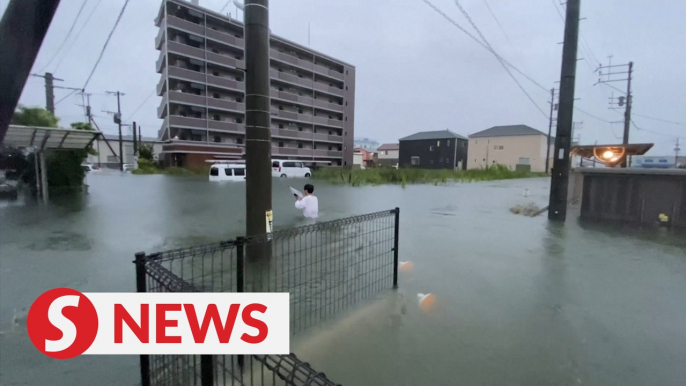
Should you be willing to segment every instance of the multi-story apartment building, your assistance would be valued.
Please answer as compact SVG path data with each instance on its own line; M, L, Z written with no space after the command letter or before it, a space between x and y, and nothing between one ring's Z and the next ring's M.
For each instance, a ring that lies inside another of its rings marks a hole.
M160 158L167 164L193 168L209 159L241 158L244 154L245 122L244 44L243 23L183 0L164 0L155 22L160 29L154 44L161 53L155 67L161 75L156 91L162 98L157 115L164 120L159 133L160 140L164 142ZM352 165L353 159L355 67L272 34L270 41L271 112L272 158L301 160L308 164Z

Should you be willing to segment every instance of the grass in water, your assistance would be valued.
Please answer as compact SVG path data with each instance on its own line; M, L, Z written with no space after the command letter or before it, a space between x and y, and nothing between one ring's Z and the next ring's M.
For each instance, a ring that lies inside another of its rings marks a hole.
M141 158L138 162L138 169L132 170L133 174L143 175L156 174L163 174L177 176L207 175L209 174L209 165L203 165L204 167L193 170L173 166L165 168L160 167L155 163Z
M487 181L545 176L545 173L523 172L511 170L503 165L497 164L484 169L457 170L441 169L426 169L404 168L399 169L389 168L356 169L350 170L332 167L319 169L313 172L312 178L338 184L349 184L353 186L368 185L399 184L404 187L408 184L432 184L437 185L449 182L460 182Z

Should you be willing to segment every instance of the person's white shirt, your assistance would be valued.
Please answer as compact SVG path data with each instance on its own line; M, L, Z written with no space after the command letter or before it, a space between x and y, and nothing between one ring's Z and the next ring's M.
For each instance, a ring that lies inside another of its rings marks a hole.
M302 210L304 217L314 219L318 217L318 200L316 196L311 195L307 195L300 200L296 200L295 204L295 208Z

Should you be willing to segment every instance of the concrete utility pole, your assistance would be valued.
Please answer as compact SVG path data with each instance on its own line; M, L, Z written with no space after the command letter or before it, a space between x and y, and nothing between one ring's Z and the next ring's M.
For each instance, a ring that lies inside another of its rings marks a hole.
M626 107L624 115L625 120L624 125L623 144L629 144L629 137L631 118L632 95L631 94L631 82L632 78L633 62L629 62L628 66L627 89L627 94Z
M271 214L272 204L271 150L269 72L269 21L268 0L246 0L244 7L244 24L246 76L246 196L247 236L263 235L268 232L266 218ZM266 247L259 255L262 258L270 252Z
M137 131L137 127L136 122L133 122L133 149L134 155L136 155L138 151Z
M45 82L46 105L46 109L54 115L55 111L54 94L54 81L63 81L63 79L55 78L52 73L47 72L43 75L35 74L31 74L31 76L44 78Z
M116 95L117 97L117 106L118 108L117 113L114 114L114 123L118 123L119 141L119 157L120 171L124 171L123 164L123 146L122 129L121 112L120 97L126 94L117 91L115 92L107 91L107 94Z
M570 151L575 93L575 78L577 58L580 6L580 0L567 0L566 15L560 84L559 105L556 136L549 205L548 218L553 221L566 221L568 183L570 164L569 155Z
M629 62L628 64L601 66L599 68L599 79L597 83L621 82L626 81L627 83L627 89L626 96L621 96L617 98L617 102L614 101L614 97L610 97L610 109L615 109L624 107L624 121L623 144L625 145L629 143L631 119L631 110L633 101L633 97L631 93L631 86L633 67L633 62ZM627 167L627 157L621 162L621 167ZM612 78L616 75L627 76L623 79ZM607 69L607 73L603 74L603 69ZM607 79L603 79L603 75L607 75Z
M549 127L547 141L546 157L545 170L546 174L550 174L549 162L550 156L551 135L553 119L553 111L557 109L554 102L555 94L555 90L554 87L551 91L550 111L549 118Z
M675 168L678 167L678 158L680 150L679 143L679 137L677 137L676 141L676 145L674 149L675 153Z

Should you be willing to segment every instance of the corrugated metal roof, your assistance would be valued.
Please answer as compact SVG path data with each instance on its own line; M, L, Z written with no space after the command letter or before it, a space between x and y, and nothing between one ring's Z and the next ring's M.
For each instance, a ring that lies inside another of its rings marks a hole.
M51 149L84 149L102 134L96 131L79 130L68 128L37 127L31 126L11 125L9 126L2 144L7 146L24 147L35 147L40 150Z
M442 139L446 139L455 138L462 139L466 140L466 138L449 130L441 130L439 131L434 131L420 132L400 139L400 141L417 140Z
M546 136L546 134L540 131L530 127L526 125L509 125L505 126L495 126L485 130L469 135L469 138L490 137L512 136L531 135L541 135Z
M376 149L378 150L399 150L399 144L397 143L385 143L387 144L382 144L381 146Z

